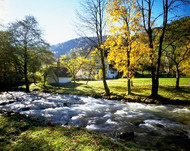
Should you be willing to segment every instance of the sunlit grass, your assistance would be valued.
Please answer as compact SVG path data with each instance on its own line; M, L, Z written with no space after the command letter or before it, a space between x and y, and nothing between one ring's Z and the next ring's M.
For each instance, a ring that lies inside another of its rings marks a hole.
M135 78L133 81L134 85L132 87L132 95L127 95L127 79L120 79L108 80L107 82L111 92L111 97L109 98L127 98L135 100L135 99L139 100L143 100L150 96L151 92L151 78ZM49 85L43 90L41 89L42 87L38 85L37 86L33 84L31 86L31 90L37 88L43 91L58 93L70 94L81 95L87 95L95 97L101 97L105 95L105 93L102 81L89 81L87 86L85 81L77 81L76 84L72 83L61 84L58 86L59 85L53 86ZM175 88L175 78L160 78L160 80L159 95L164 98L174 100L186 100L190 101L190 78L182 78L181 81L181 89L177 90Z
M175 78L159 78L159 84L162 85L166 85L175 86L176 80ZM135 83L133 84L138 84L151 85L152 84L151 79L152 78L134 78L132 81ZM180 85L189 85L190 87L190 78L180 78ZM113 82L127 82L127 79L125 78L121 78L123 79L118 79L110 80Z
M109 138L99 134L95 134L95 133L82 128L72 127L64 127L57 125L47 124L39 120L38 121L29 119L23 115L15 114L7 116L4 112L3 115L0 115L0 150L5 151L13 150L18 151L46 151L44 150L51 151L59 151L57 150L66 151L76 150L81 151L88 151L103 150L107 151L114 150L129 150L134 151L139 149L133 145L128 147L127 145L122 145L119 143L114 142Z

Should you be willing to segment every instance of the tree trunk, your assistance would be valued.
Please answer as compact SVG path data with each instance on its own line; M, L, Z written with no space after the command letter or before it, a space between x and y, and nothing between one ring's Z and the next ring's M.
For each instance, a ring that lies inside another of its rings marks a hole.
M28 58L27 53L27 49L25 46L25 53L24 58L25 56L24 61L24 76L25 80L26 92L30 92L29 87L29 82L27 72L28 72L27 65L27 56Z
M5 84L8 82L7 78L7 74L6 65L4 61L3 68L4 68L3 75L3 85L5 86L1 87L5 90L10 89L10 85Z
M74 86L76 82L76 77L74 76L73 75Z
M151 2L152 1L148 0L148 27L147 32L149 39L149 47L151 50L150 54L151 66L151 71L152 85L151 92L151 96L153 99L157 97L156 88L156 81L155 77L156 79L155 71L156 69L154 63L154 58L153 43L152 31L153 32L151 25L151 14L152 16ZM143 0L142 0L142 4L143 4Z
M156 84L155 82L156 85L155 86L155 93L157 97L158 93L159 82L160 70L161 59L162 53L162 49L163 37L160 37L160 41L158 53L157 68L157 72L155 80Z
M141 72L143 78L144 76L144 69L142 69L142 74Z
M177 89L181 88L179 86L180 75L179 71L179 67L180 66L176 65L176 89Z
M127 86L127 94L130 95L131 93L131 82L129 73L128 71L127 79L128 77ZM127 66L128 70L130 66L130 52L131 51L127 50Z
M156 81L155 68L153 56L153 51L152 49L152 54L150 55L151 61L151 71L152 85L151 92L151 96L154 100L156 98L158 94ZM151 41L150 48L153 49L153 46Z
M128 77L127 86L127 94L130 95L131 93L131 81Z
M44 74L43 87L46 88L46 82L47 76Z
M163 0L163 6L164 13L163 22L162 33L159 40L159 46L158 55L157 66L156 81L156 88L155 86L156 90L154 91L156 91L156 95L158 95L159 80L160 68L162 53L163 42L165 34L167 24L168 16L168 0L164 0L166 1Z
M88 83L92 72L92 68L91 68L89 73L88 78L86 82L86 86Z
M102 50L100 51L101 57L102 68L103 76L103 83L106 94L106 96L109 96L110 95L110 91L107 84L106 79L106 70L104 56L104 51Z
M162 49L163 37L159 38L162 39L160 41L158 55L157 65L157 69L156 80L155 79L156 83L155 90L157 96L158 94L159 83L160 69L161 59L162 53Z
M133 80L131 80L131 86L133 86Z

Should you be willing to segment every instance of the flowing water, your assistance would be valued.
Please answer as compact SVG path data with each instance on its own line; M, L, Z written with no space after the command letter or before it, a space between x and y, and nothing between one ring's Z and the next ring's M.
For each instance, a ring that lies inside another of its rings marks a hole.
M162 145L163 142L172 145L176 145L181 147L185 145L185 148L190 148L190 106L159 105L152 105L137 103L124 103L120 102L101 99L97 99L87 96L65 95L58 94L40 93L9 92L5 92L0 94L0 109L17 112L30 116L41 117L47 121L51 121L59 124L66 125L73 125L83 127L97 132L104 133L109 136L113 138L119 138L121 134L126 133L132 133L132 137L126 136L128 140L132 139L135 143L151 145L155 146L158 145Z

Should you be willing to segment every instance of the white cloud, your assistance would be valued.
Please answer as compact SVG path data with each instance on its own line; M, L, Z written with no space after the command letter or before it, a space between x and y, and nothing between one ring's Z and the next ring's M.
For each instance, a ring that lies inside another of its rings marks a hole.
M0 23L2 23L5 17L5 13L4 2L6 0L0 0Z

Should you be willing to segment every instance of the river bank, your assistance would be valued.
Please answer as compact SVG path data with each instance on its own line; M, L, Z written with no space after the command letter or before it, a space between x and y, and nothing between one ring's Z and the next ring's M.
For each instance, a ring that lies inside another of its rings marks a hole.
M126 85L126 79L122 79L110 80L107 81L111 92L111 96L105 96L105 92L104 90L102 81L89 81L87 86L85 81L78 81L74 84L75 83L58 84L60 85L54 84L56 85L48 85L44 88L42 85L38 84L32 84L31 87L31 91L46 92L51 93L68 94L79 95L83 95L90 96L96 98L102 98L112 100L117 100L127 102L134 102L152 104L167 104L182 105L186 105L190 104L190 78L184 78L181 80L181 84L183 84L180 89L176 90L174 85L172 85L175 79L176 78L164 78L160 80L159 94L158 99L154 100L150 98L151 88L151 79L149 78L138 78L134 79L134 84L132 88L132 93L133 94L129 95L126 94L127 90Z
M121 138L122 144L131 142L146 149L148 147L157 150L162 150L165 148L173 150L174 148L186 150L190 144L190 106L159 105L138 103L126 103L102 99L96 99L91 97L85 96L70 95L46 93L42 93L6 92L1 95L1 103L0 108L7 111L13 111L31 117L36 117L44 120L50 122L65 126L73 126L82 127L87 129L110 137L117 140Z
M27 117L18 113L8 112L4 111L0 111L0 151L15 151L13 150L21 151L23 150L28 151L43 151L45 150L50 151L62 150L66 151L81 150L87 150L91 151L98 150L103 150L107 151L112 150L117 150L119 151L126 150L136 151L140 148L133 145L129 145L124 146L119 143L115 142L108 138L102 135L94 133L83 128L77 127L64 127L54 123L49 122L49 123L33 117Z

